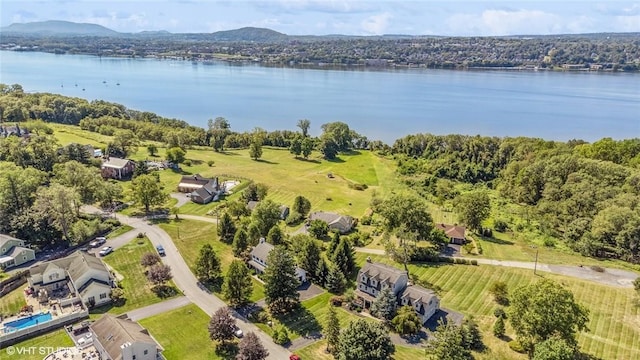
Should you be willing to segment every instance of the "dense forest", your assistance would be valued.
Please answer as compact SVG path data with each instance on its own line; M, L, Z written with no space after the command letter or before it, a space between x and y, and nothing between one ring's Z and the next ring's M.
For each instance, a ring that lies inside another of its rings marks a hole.
M210 34L135 34L112 36L47 36L6 32L0 38L0 48L21 51L39 51L63 54L86 54L102 56L149 57L182 59L194 61L222 60L259 62L267 65L288 66L338 66L383 67L403 66L456 69L483 68L520 68L627 71L640 71L640 41L637 34L604 34L515 37L433 37L399 36L366 37L332 36L289 36L266 29L251 28Z
M35 206L45 184L56 183L66 186L73 184L72 179L62 180L61 166L84 166L96 176L96 164L78 154L73 143L61 148L48 133L46 124L32 120L82 126L86 130L115 136L105 150L109 154L126 156L139 140L151 140L163 143L169 148L178 147L208 146L219 152L227 148L246 148L256 144L287 148L296 156L308 156L312 148L320 152L326 159L354 149L368 149L396 160L399 178L424 197L438 203L455 202L460 194L458 187L462 184L491 191L503 201L519 205L527 211L527 222L535 220L538 232L565 242L570 247L588 256L620 258L632 262L640 262L640 139L614 140L607 137L591 144L581 140L562 142L522 137L486 137L482 136L414 134L397 140L392 146L370 140L354 131L346 123L336 122L322 125L323 133L317 138L305 136L311 122L303 119L297 125L303 133L288 130L267 132L258 128L251 132L238 133L232 131L229 121L223 118L210 119L208 129L197 128L177 119L166 119L151 113L135 111L118 104L73 98L52 94L26 94L19 85L0 85L0 120L5 123L19 123L34 134L25 147L14 136L0 141L0 160L13 163L3 167L0 191L11 191L11 195L2 195L4 209L0 209L0 232L12 226L21 237L36 233L38 238L45 238L42 225L46 218L26 221L24 217L41 208ZM76 188L72 198L81 201L112 201L118 190L102 184L94 189ZM11 183L27 188L13 189ZM87 180L77 186L96 183Z

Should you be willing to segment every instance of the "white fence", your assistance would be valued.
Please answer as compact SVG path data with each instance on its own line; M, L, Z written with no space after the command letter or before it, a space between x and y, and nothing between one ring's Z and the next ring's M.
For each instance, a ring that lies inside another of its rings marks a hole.
M40 323L33 326L21 329L0 335L0 348L3 348L29 338L34 337L47 332L76 322L81 319L88 318L89 314L88 310L82 310L82 311L63 316L49 321Z

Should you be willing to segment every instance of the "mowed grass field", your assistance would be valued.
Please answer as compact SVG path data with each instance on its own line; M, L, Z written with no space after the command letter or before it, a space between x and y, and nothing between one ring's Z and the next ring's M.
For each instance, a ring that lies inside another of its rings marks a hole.
M190 304L183 307L140 320L140 324L157 340L164 349L163 355L167 359L222 359L215 352L215 345L209 338L208 330L209 316L194 304Z
M72 347L75 345L63 328L34 338L23 341L13 345L14 353L10 354L4 346L0 347L0 359L5 360L41 360L48 354L60 348Z
M3 314L5 317L8 316L17 314L20 310L26 303L24 292L24 288L28 285L26 284L19 287L11 292L0 298L0 314Z
M321 340L301 349L294 351L295 354L299 355L302 359L325 360L334 360L334 357L330 354L325 353L326 346L326 340ZM400 346L396 346L393 358L395 360L419 360L425 358L425 351L419 348Z
M485 354L478 354L479 359L519 358L508 348L507 343L494 338L491 331L495 318L492 313L497 306L488 291L494 281L505 281L511 291L519 286L533 283L541 278L540 274L536 275L530 270L483 265L479 266L463 265L409 265L410 273L419 277L422 281L432 284L438 288L442 306L468 315L473 315L478 322L483 332L485 341L491 349ZM573 292L576 300L590 310L589 332L581 333L578 338L582 351L604 359L640 359L640 308L633 305L634 289L604 286L591 282L546 273L541 275L558 282ZM385 257L357 254L357 260L360 265L366 261L367 256L371 256L373 260L398 266ZM499 357L504 353L508 357Z
M147 238L140 239L136 238L126 245L116 250L102 259L119 274L124 277L120 282L125 295L126 301L123 306L115 306L109 309L108 313L121 314L139 308L166 300L156 295L152 290L152 286L148 281L144 273L146 269L140 263L141 256L148 252L155 253L155 249L151 243ZM175 287L171 280L167 285Z
M167 192L175 191L182 175L200 174L206 177L220 177L224 179L250 179L256 182L266 184L269 188L268 198L280 204L291 205L296 196L303 195L311 201L312 211L321 210L334 211L358 217L362 216L369 204L373 193L382 194L399 186L395 181L394 171L395 165L393 161L378 156L368 151L355 151L349 154L340 154L337 160L329 161L321 159L321 155L315 151L308 160L297 159L286 149L264 147L262 159L255 161L250 158L246 149L237 150L233 149L219 154L210 149L188 149L186 156L191 162L191 166L182 164L183 173L168 170L160 171L160 178ZM51 124L61 145L72 143L90 144L104 148L112 137L82 130L77 127ZM147 142L143 142L136 153L130 156L135 160L163 160L166 148L160 148L156 157L150 157L146 149ZM219 204L200 205L188 203L181 208L181 213L203 215ZM349 183L366 184L369 188L363 191L356 190L349 188ZM122 182L126 192L130 187L130 182ZM210 168L207 164L210 160L215 162ZM327 178L329 173L333 174L334 178Z
M199 254L201 247L207 243L211 245L221 262L221 268L224 276L228 268L234 258L231 246L219 241L215 224L201 221L181 219L177 220L172 219L165 221L159 222L158 225L169 234L187 264L193 271L195 263ZM264 286L259 282L252 278L253 286L253 291L250 300L255 301L264 298Z

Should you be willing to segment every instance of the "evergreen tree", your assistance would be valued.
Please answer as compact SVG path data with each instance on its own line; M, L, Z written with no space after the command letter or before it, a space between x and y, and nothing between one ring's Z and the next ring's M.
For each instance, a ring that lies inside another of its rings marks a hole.
M252 293L253 287L249 271L245 263L239 260L233 260L226 275L222 289L223 295L228 301L231 306L238 307L248 304Z
M343 292L345 288L346 284L346 280L343 273L340 268L334 265L329 267L328 274L326 278L326 286L328 291L335 294L339 294Z
M473 350L483 350L484 346L482 339L481 333L478 326L473 317L470 317L465 319L462 325L464 341L464 345L466 349Z
M221 241L228 244L231 244L234 238L236 230L236 227L231 216L226 212L224 212L218 224L217 230Z
M340 233L338 232L333 232L327 251L327 254L332 254L334 253L336 248L337 248L340 241Z
M362 319L356 321L352 321L347 328L340 333L339 340L334 352L334 357L340 360L385 360L390 359L395 350L393 343L391 340L387 330L383 324L370 322Z
M329 309L324 334L327 340L327 346L326 350L331 351L335 348L339 340L340 330L340 326L335 307L329 304Z
M314 277L316 284L321 285L319 286L325 287L329 271L329 266L328 268L327 261L322 257L321 257L318 262L316 269L315 277Z
M349 241L345 238L340 240L340 241L332 256L332 260L342 271L346 278L349 276L355 267L354 252Z
M504 337L505 333L505 329L504 318L501 316L499 316L494 324L493 329L493 333L496 337L500 338Z
M272 313L285 313L289 311L299 304L299 293L296 291L300 284L295 272L296 268L295 263L293 258L283 246L277 246L269 253L267 261L269 265L266 269L264 275L265 287L264 285L266 303Z
M269 243L275 246L276 245L280 245L284 244L284 234L281 228L276 224L276 225L272 226L267 235L266 240Z
M221 271L220 262L211 245L209 244L204 244L200 250L199 256L196 260L195 269L196 276L198 280L204 283L208 283L217 284L221 276Z
M141 175L145 175L149 173L148 167L145 161L141 161L136 163L132 177L134 179Z
M305 270L309 274L312 279L315 279L316 272L318 264L321 258L321 250L317 243L313 238L306 237L302 245L300 253L298 255L298 262L300 267Z
M390 321L395 316L397 299L396 295L392 291L388 285L381 290L371 306L371 314L386 321Z
M247 249L248 245L248 236L246 232L243 228L239 228L236 232L233 241L232 247L234 256L238 257Z

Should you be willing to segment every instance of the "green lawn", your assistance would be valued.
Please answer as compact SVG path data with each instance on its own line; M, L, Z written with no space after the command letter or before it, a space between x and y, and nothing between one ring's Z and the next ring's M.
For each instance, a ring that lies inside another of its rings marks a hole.
M326 340L321 340L294 352L302 358L300 359L327 360L332 360L335 358L330 354L325 353L326 345ZM423 349L403 346L396 346L394 356L393 354L393 359L398 360L416 360L425 358L425 353Z
M578 338L582 350L590 354L606 359L631 359L640 358L640 308L633 306L634 289L611 287L591 282L551 274L535 275L529 270L483 265L479 266L459 265L409 265L409 272L418 276L421 280L438 288L442 306L470 315L474 315L486 339L493 339L491 332L494 319L493 312L496 306L488 290L494 281L505 281L511 289L533 282L543 277L552 279L562 284L574 293L576 299L590 310L589 332L580 334ZM511 352L505 343L494 339L489 343L491 350L486 359L499 358L500 354L508 354L506 358L517 358L515 353ZM375 261L390 263L388 259L380 256L357 254L358 263L363 264L369 256Z
M124 234L134 229L132 227L128 225L121 225L121 226L117 228L111 232L106 236L109 239L114 238Z
M215 354L215 345L209 338L208 330L209 316L194 304L189 305L141 320L140 324L149 331L152 336L156 339L165 350L163 354L166 359L222 359Z
M12 346L16 349L16 353L12 354L8 354L6 349L0 350L0 359L5 360L41 360L48 354L58 348L74 346L73 342L62 328L55 331L47 333L37 337L23 341ZM24 351L20 354L17 353L18 350Z
M284 326L287 330L289 334L289 338L293 340L301 336L321 331L327 320L329 304L329 300L333 295L327 292L308 300L301 302L302 307L297 311L287 315L274 318L272 327L262 323L256 323L264 332L272 335L274 330ZM347 311L343 308L336 308L341 327L347 326L350 321L354 321L361 318L369 319Z
M128 244L118 249L103 258L105 262L119 274L125 278L120 283L125 293L126 301L124 305L111 307L108 312L116 314L126 313L131 310L163 301L164 299L156 295L152 290L152 286L148 281L144 273L145 269L140 263L140 259L144 253L151 252L155 253L155 249L151 243L147 238L140 239L136 238ZM172 281L168 285L175 288ZM100 313L100 308L96 310Z
M0 313L6 316L18 313L23 306L26 305L26 302L24 294L24 286L21 286L11 292L0 298Z
M164 221L158 222L158 225L170 235L183 258L192 270L202 246L207 243L212 246L216 254L220 259L223 275L225 274L230 264L234 258L231 246L219 241L215 224L201 221L183 219L177 220L171 219ZM252 279L253 285L253 291L250 300L254 302L264 298L264 288L262 284L254 279ZM217 293L218 296L222 295Z

